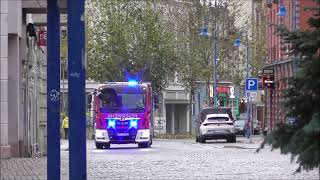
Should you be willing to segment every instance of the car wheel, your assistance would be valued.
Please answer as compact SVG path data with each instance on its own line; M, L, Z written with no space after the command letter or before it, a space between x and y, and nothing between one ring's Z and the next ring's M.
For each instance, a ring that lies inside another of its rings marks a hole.
M206 143L206 140L202 138L204 137L200 136L199 138L199 142L202 143Z
M95 145L97 149L103 149L103 144L101 143L97 143L96 141Z
M229 137L227 137L226 140L227 143L230 143L231 142L231 138Z
M231 138L231 143L236 143L236 135L233 135Z
M197 136L196 137L196 142L199 142L199 140Z

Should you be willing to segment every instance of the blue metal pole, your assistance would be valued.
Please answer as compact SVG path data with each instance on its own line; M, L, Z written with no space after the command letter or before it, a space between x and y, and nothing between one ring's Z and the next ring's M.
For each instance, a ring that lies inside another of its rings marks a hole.
M246 47L246 78L250 77L249 76L249 45L248 36L248 32L246 32L246 44L247 42Z
M248 121L251 122L250 126L249 135L250 141L252 144L252 136L254 131L253 130L253 122L254 124L252 117L252 100L250 96L248 99L247 105L248 103L247 107L248 105L247 111L248 117ZM246 30L246 78L250 77L249 76L249 44L248 33ZM251 76L251 73L250 74Z
M84 180L87 178L86 167L86 123L85 110L86 108L85 101L85 43L84 6L84 0L68 0L68 70L68 84L69 94L68 98L69 116L69 178L71 180Z
M59 9L57 6L57 0L47 0L47 43L48 41L47 50L47 108L47 180L60 180L60 96L60 33L60 16Z

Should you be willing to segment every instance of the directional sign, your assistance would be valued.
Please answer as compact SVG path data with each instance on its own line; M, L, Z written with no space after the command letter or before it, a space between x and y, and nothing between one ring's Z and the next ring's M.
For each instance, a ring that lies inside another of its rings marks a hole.
M245 84L245 88L246 92L249 91L257 91L258 89L258 79L256 78L246 78Z

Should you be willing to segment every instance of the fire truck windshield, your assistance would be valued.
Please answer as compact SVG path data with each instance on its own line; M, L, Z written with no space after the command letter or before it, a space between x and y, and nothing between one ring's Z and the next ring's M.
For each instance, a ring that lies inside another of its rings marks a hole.
M100 106L101 110L109 110L107 111L118 110L116 111L122 110L126 111L133 112L137 111L140 112L145 110L145 94L124 93L118 94L111 91L106 91L101 93L99 97L100 99Z

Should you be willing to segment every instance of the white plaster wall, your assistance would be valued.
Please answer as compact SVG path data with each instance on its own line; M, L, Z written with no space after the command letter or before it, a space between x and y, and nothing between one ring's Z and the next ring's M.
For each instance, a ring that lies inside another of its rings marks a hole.
M0 147L0 158L6 158L10 157L10 147L8 144L8 1L6 0L0 0L0 86L1 84L0 93Z
M13 34L17 34L20 38L22 33L21 33L22 15L22 5L21 1L17 0L9 0L8 3L8 22L10 22L8 25L8 33Z

